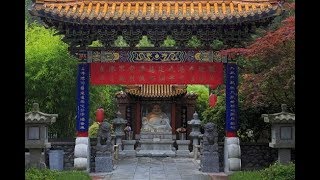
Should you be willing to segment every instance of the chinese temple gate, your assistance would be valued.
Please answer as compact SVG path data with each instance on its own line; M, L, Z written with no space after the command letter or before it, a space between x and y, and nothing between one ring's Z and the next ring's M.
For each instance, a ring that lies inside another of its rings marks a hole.
M59 34L64 35L63 41L69 44L71 53L79 59L78 71L77 128L78 136L75 149L77 149L77 143L88 144L89 103L89 85L114 84L128 85L127 92L131 98L139 99L141 103L146 102L147 97L157 101L157 97L148 97L148 93L145 89L161 90L162 94L169 93L160 98L170 100L171 104L171 116L178 118L176 107L181 110L189 107L181 105L187 95L183 87L187 84L206 84L214 86L224 83L226 84L226 129L225 150L225 171L241 169L240 154L228 159L226 153L232 145L239 147L239 140L236 136L238 125L237 110L238 106L237 91L237 64L226 58L218 56L209 45L215 40L219 40L229 47L240 47L250 40L250 36L258 26L268 25L274 17L282 12L281 4L275 0L240 0L236 1L212 0L181 0L177 1L163 0L133 0L129 1L123 0L35 0L29 12L38 17L48 26L57 29ZM145 34L154 45L153 49L136 48L136 46ZM120 34L130 46L127 48L114 48L114 42ZM177 47L173 48L161 48L162 43L169 35L175 40ZM187 44L192 36L196 36L201 42L201 46L195 49L187 48ZM90 166L84 160L90 161L90 154L85 158L75 158L75 166ZM116 94L121 108L125 108L130 101L120 94ZM92 48L88 47L95 40L101 41L105 47L99 48ZM130 111L140 112L141 106L136 105ZM135 121L136 133L139 133L139 125ZM172 128L182 125L171 122ZM188 113L186 122L192 117ZM229 164L236 168L230 170ZM137 113L133 116L142 116ZM150 94L156 95L158 93L154 92Z
M150 105L154 103L165 104L165 111L169 115L171 120L172 134L176 134L175 129L178 127L183 127L187 128L187 121L192 119L196 104L197 94L193 93L187 93L187 85L127 85L125 91L126 92L118 92L116 95L117 100L121 114L124 114L124 118L127 119L134 131L134 135L140 134L141 124L140 119L145 116L149 110Z

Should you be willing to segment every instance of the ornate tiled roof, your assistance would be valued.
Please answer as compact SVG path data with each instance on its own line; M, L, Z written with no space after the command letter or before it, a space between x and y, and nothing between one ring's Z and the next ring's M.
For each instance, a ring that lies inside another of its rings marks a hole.
M28 124L35 123L35 124L42 123L51 124L55 122L56 122L56 118L58 117L58 114L49 114L41 112L40 112L39 108L39 104L34 102L32 111L25 113L25 123L30 123Z
M285 104L283 104L281 105L282 111L283 112L271 114L262 114L262 118L264 118L264 122L277 123L295 123L295 114L294 114L287 112L287 105Z
M129 94L137 96L146 97L171 97L179 95L184 94L187 92L187 86L185 85L130 85L129 87L128 85L125 91Z
M43 0L36 0L30 11L33 15L66 22L85 24L98 24L102 25L107 24L114 24L115 21L127 24L133 21L136 23L153 23L156 21L161 21L175 23L183 21L184 22L191 22L198 21L203 24L208 23L218 23L222 24L227 23L237 23L245 21L253 21L273 16L279 13L281 9L274 0L240 0L236 1L214 0L180 0L176 1L162 0L132 0L130 1L124 0Z

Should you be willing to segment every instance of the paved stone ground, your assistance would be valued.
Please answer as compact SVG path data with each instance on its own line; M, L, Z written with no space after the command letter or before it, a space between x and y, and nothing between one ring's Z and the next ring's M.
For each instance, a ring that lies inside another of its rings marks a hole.
M93 180L209 180L211 179L208 173L204 173L199 170L199 160L195 160L191 158L182 158L160 157L138 157L134 158L126 158L118 160L114 164L114 170L109 173L90 173Z

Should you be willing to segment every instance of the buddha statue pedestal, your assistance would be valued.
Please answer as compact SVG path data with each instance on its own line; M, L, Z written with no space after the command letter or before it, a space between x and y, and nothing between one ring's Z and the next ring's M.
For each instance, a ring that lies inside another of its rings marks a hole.
M139 142L140 146L137 151L136 156L160 157L175 157L176 155L176 151L173 145L174 142L173 137L171 132L141 132Z

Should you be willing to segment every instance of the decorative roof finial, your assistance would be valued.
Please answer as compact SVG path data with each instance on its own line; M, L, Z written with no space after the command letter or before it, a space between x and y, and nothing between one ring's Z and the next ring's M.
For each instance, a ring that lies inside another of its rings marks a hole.
M198 115L196 111L195 112L193 115L193 119L198 119Z
M288 112L287 107L287 105L286 104L282 104L281 106L282 112Z
M32 111L35 112L39 112L39 104L37 103L33 103L33 106Z
M117 114L117 118L120 118L121 114L119 110L118 111L116 114Z

